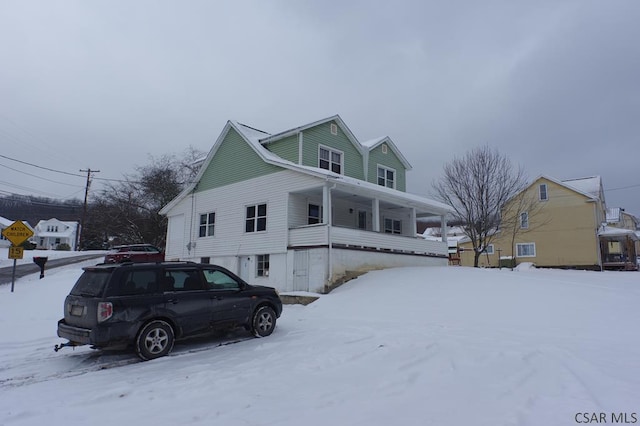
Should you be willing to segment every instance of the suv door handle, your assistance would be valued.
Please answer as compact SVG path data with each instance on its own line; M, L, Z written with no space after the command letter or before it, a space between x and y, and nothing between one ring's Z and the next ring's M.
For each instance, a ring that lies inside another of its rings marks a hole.
M167 299L167 301L165 302L170 303L177 304L179 300L177 299Z

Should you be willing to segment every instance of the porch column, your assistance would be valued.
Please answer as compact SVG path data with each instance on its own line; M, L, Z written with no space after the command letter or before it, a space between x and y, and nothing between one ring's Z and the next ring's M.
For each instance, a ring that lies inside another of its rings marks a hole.
M379 201L376 197L372 203L372 227L374 232L380 232L380 214Z
M417 235L417 222L416 209L411 207L410 212L410 226L411 236L414 237Z
M447 232L448 234L447 226L446 215L442 215L441 218L441 229L442 241L446 243L447 241Z
M322 217L322 223L329 225L331 225L331 189L328 184L323 187L323 194Z

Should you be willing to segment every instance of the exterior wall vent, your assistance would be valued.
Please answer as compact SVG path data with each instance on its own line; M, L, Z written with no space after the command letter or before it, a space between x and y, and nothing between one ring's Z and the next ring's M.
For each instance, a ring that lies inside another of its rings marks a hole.
M387 154L388 150L388 148L386 144L382 144L381 147L382 152L383 154Z
M338 133L338 128L336 124L332 123L331 123L330 127L330 131L332 135L337 135Z

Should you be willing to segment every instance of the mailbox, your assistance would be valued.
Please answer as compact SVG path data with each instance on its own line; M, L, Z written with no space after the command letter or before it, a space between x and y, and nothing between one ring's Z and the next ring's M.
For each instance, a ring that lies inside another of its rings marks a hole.
M39 266L41 271L40 274L40 278L41 280L44 276L45 265L48 259L48 257L33 257L33 262Z

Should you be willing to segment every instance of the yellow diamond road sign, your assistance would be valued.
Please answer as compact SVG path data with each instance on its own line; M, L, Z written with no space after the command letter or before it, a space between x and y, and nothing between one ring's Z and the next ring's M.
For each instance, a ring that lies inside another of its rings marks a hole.
M34 235L33 231L26 225L21 221L18 220L8 227L2 231L2 235L8 239L14 246L18 246L27 240Z

